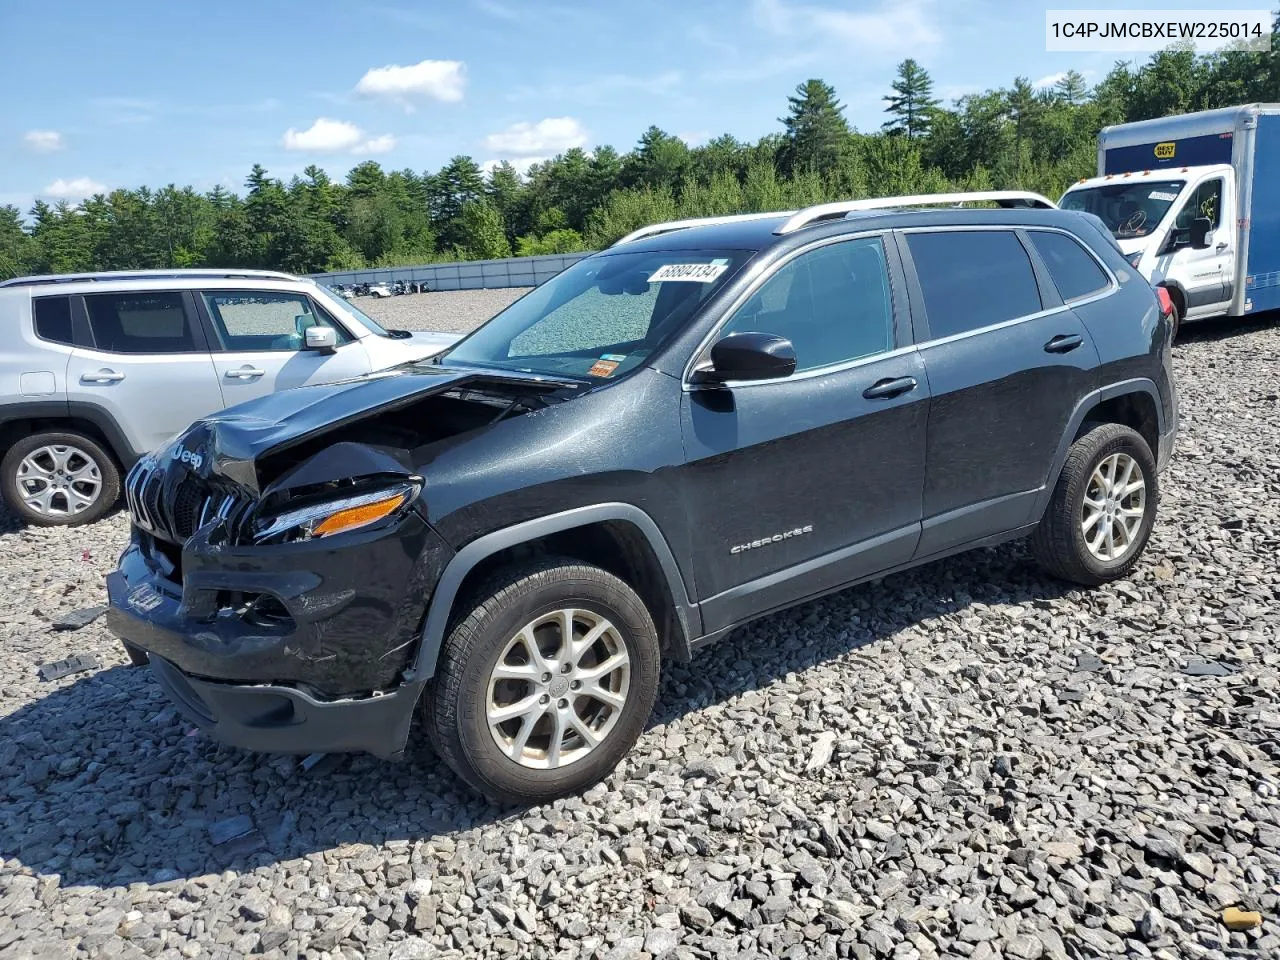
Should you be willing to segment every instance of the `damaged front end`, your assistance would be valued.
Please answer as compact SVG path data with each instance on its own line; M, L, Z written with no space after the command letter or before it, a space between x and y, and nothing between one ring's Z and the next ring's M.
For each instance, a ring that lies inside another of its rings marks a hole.
M544 389L457 373L407 381L396 377L288 391L200 421L162 452L138 462L125 483L133 525L130 544L108 581L110 626L128 645L146 651L156 677L188 719L225 741L256 749L286 752L364 750L387 757L402 750L422 680L413 663L429 597L453 551L430 526L424 498L430 495L420 469L435 446L518 412Z

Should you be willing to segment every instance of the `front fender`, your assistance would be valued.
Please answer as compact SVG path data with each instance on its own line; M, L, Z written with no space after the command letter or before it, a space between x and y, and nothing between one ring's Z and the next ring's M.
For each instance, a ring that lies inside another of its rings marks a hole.
M702 633L701 618L697 606L691 602L688 591L667 541L651 517L634 504L611 502L580 507L527 521L489 533L467 544L450 560L437 583L429 605L417 654L409 681L422 684L433 676L454 603L467 574L485 559L503 550L557 533L607 521L621 521L634 525L645 538L658 561L676 612L683 646Z

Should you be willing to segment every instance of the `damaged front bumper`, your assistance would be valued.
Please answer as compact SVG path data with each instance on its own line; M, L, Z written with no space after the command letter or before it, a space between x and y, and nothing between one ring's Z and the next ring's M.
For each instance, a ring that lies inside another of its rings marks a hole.
M180 550L138 529L107 583L110 603L107 624L125 643L146 652L157 680L187 719L220 741L253 750L290 753L366 751L385 758L402 753L422 683L412 669L427 600L451 551L415 511L388 527L299 544L244 547L212 545L198 532Z

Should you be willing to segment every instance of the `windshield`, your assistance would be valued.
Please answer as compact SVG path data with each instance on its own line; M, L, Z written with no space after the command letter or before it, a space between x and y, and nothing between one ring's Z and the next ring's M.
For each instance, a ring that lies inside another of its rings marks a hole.
M751 251L697 251L685 250L604 254L581 260L507 308L440 357L441 362L511 369L529 373L597 380L615 379L642 364L674 332L679 330L750 258Z
M1084 211L1098 216L1117 239L1131 239L1148 235L1157 227L1185 185L1183 180L1153 182L1145 180L1116 183L1073 190L1064 195L1060 204L1061 209Z
M352 316L364 326L376 335L386 337L390 336L389 332L376 321L362 311L352 303L347 301L342 301L341 306L346 312Z

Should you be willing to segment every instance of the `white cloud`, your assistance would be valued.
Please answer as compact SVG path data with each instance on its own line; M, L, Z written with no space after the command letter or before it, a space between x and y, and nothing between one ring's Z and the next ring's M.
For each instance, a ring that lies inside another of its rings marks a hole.
M282 139L282 145L286 150L316 153L351 153L359 155L385 153L394 148L396 142L395 137L389 134L368 138L360 127L348 122L321 117L316 120L309 129L300 131L292 127L286 131Z
M505 130L487 135L484 140L485 148L492 152L508 156L529 158L536 156L554 155L572 148L585 146L588 141L588 134L579 121L571 117L545 118L537 123L521 122L511 125Z
M369 155L386 153L395 148L396 138L390 134L384 134L367 140L356 146L352 152L358 155Z
M390 65L368 70L356 85L355 92L366 97L385 99L403 105L407 111L412 111L415 101L431 99L443 102L457 102L463 99L465 84L464 64L460 61L426 59L410 66Z
M695 147L708 141L711 135L710 131L702 130L680 132L676 135L690 147Z
M772 33L787 36L821 37L848 50L859 50L887 57L918 55L922 48L933 48L942 40L929 0L889 0L869 9L855 11L834 9L805 3L792 3L785 0L754 0L752 11L756 23Z
M60 132L49 130L32 130L23 135L23 140L29 150L38 153L48 153L57 151L65 148L65 140Z
M79 201L98 193L104 193L108 190L107 185L84 176L70 179L58 178L41 191L41 195L57 200Z

